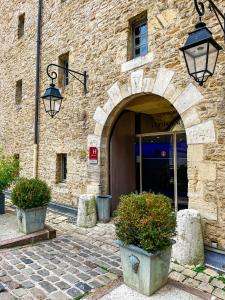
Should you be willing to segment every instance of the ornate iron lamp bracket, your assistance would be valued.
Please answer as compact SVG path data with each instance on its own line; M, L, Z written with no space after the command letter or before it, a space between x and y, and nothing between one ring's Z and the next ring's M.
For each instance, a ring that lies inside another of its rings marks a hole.
M57 79L58 75L56 71L50 71L51 67L57 67L69 72L67 73L71 74L70 75L81 83L83 84L84 88L84 93L86 94L88 92L87 89L87 80L88 76L86 71L83 72L83 73L72 70L61 66L56 64L49 64L47 67L46 71L48 76L52 81L51 85L54 86L54 81ZM81 77L82 79L78 78Z
M215 4L212 0L207 0L209 4L208 8L214 13L223 32L224 38L224 42L225 40L225 13L224 15L221 11ZM204 17L205 11L205 7L203 2L198 0L194 0L195 6L196 9L199 16L200 22L201 22L203 15ZM222 17L222 21L221 19Z

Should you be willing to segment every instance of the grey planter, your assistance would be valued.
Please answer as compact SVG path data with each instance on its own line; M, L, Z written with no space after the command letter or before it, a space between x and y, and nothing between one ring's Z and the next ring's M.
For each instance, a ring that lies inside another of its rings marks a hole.
M0 193L0 214L5 214L5 194L4 193Z
M112 200L112 196L108 195L104 195L106 196L97 196L96 198L97 208L98 220L105 223L110 221L111 210Z
M124 281L126 285L144 295L149 296L154 293L167 283L170 262L172 245L165 250L154 253L150 253L140 248L133 245L126 245L121 241L117 241L117 243L120 247L121 259Z
M47 209L47 206L43 206L45 207L40 207L28 209L21 209L17 207L16 209L19 231L28 234L39 231L44 229L45 222Z

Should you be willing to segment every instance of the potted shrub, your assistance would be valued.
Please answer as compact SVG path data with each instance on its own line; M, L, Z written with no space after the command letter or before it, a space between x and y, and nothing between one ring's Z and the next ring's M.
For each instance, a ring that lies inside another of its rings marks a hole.
M121 258L124 280L126 284L130 287L147 296L149 296L162 287L167 282L171 255L172 241L171 239L175 233L176 219L175 214L171 207L171 200L165 196L147 193L140 194L123 195L117 211L116 222L116 234L119 240L117 242L120 247Z
M14 181L17 177L19 172L19 161L13 157L11 156L6 156L4 155L2 150L0 148L0 214L4 214L5 212L5 194L2 192L6 189L10 187L10 186Z
M17 216L19 231L27 234L42 230L44 228L47 208L47 206L51 199L51 191L45 182L39 179L28 179L21 177L17 182L12 192L12 203L16 206Z

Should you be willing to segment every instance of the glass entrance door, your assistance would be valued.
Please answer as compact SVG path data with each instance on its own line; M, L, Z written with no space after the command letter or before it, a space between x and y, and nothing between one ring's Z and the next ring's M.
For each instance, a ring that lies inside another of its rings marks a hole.
M175 210L187 208L188 204L187 195L187 150L186 137L185 133L159 133L159 134L139 136L136 142L136 162L137 186L139 193L144 191L164 194L172 199Z

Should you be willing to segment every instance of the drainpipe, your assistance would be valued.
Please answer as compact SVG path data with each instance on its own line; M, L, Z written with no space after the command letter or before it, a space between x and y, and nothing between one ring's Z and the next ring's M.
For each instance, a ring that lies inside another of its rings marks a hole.
M36 57L36 73L35 94L35 109L34 130L34 146L33 167L33 177L36 178L38 177L38 163L39 133L39 126L38 128L39 122L39 108L40 88L40 69L41 49L41 42L42 22L42 14L43 2L44 1L40 0L38 2L38 10L37 31L37 36Z

